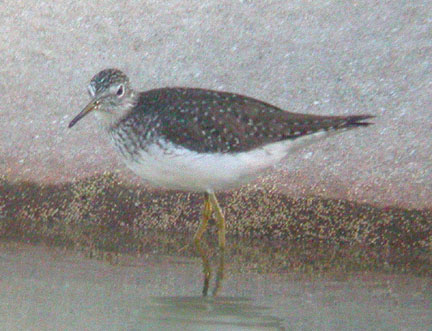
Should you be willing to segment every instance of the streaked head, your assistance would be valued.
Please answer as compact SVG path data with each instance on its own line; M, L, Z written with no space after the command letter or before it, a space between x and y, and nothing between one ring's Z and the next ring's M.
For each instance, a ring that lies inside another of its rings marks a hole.
M70 122L68 127L70 128L76 124L81 119L90 112L95 111L104 122L109 125L125 115L130 108L134 101L134 92L130 86L128 77L124 73L117 69L104 69L93 77L88 87L88 91L92 99L88 105Z

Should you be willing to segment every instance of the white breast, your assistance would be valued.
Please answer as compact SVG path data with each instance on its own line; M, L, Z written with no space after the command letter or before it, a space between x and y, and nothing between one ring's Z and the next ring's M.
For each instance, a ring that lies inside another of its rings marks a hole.
M261 173L281 161L289 152L310 142L326 135L323 131L303 138L269 144L257 149L248 152L221 154L223 153L198 153L162 140L152 144L145 150L141 150L135 159L124 159L128 167L141 177L154 186L169 189L200 192L211 192L236 188L256 178Z

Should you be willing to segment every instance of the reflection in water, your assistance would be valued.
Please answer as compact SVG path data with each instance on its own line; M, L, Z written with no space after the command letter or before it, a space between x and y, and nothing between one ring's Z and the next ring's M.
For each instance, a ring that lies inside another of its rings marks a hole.
M207 297L210 284L212 277L212 268L211 268L207 252L206 250L202 248L200 242L196 240L195 245L197 250L201 257L202 261L203 273L204 277L203 284L203 289L202 291L203 297ZM218 267L217 267L215 283L212 293L212 296L215 297L217 296L221 288L222 282L224 278L225 254L225 250L220 248L219 252Z
M188 330L219 330L223 329L236 330L284 330L282 323L283 320L273 316L267 315L266 312L269 308L254 304L252 300L246 298L224 297L214 297L210 298L196 297L152 297L148 303L146 308L142 311L141 321L145 321L146 325L161 327L187 327Z

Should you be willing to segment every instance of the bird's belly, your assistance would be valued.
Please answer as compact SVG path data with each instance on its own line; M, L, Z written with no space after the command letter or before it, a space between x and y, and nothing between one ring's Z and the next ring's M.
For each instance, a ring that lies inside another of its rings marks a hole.
M133 158L125 159L127 166L138 175L154 186L170 189L199 192L210 192L230 189L238 187L254 179L263 171L279 162L287 153L287 142L269 145L252 151L233 154L215 153L199 153L168 143L159 142L153 144L142 150Z

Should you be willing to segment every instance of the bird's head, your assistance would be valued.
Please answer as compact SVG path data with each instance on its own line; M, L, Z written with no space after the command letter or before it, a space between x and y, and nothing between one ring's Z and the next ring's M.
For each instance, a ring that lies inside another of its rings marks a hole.
M70 122L68 127L70 128L76 124L81 119L90 112L94 111L98 118L102 121L102 125L108 127L112 125L125 116L128 111L133 107L135 100L135 95L133 90L130 86L129 79L124 73L117 69L104 69L93 77L88 87L88 91L92 99L86 107Z

